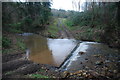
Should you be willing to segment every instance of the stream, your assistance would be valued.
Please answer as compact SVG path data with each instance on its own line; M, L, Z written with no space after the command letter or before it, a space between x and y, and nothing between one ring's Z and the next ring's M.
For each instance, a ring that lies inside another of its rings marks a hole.
M25 35L25 42L27 46L26 54L29 60L33 60L31 61L42 64L49 64L60 68L61 69L66 70L72 72L74 72L80 70L93 70L102 74L106 74L105 73L108 69L110 73L115 72L119 72L120 70L118 67L119 67L120 63L120 51L117 49L110 48L106 45L101 43L94 42L82 41L78 41L74 39L65 39L67 38L62 39L58 39L44 38L39 35L31 34L27 35Z
M25 51L27 51L26 54L27 52L27 57L31 60L37 63L46 64L50 64L55 66L58 67L61 65L69 54L70 52L71 54L71 52L77 44L77 42L73 39L53 39L47 38L47 39L37 35L30 35L32 36L27 36L27 39L25 41L26 44L28 49Z

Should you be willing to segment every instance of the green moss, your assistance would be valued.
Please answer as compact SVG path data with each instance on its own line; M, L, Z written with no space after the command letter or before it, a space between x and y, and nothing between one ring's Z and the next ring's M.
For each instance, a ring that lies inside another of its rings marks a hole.
M45 69L40 69L39 72L45 72Z
M32 74L31 77L34 78L48 78L50 77L39 74Z
M9 48L11 44L11 40L10 39L6 37L2 37L2 47L5 48Z

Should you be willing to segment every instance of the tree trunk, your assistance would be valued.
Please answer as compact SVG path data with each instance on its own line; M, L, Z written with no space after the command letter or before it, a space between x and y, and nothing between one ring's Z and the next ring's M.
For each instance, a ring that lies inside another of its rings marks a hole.
M92 5L92 20L91 27L94 28L94 18L95 20L94 8L95 3L94 0L93 0Z

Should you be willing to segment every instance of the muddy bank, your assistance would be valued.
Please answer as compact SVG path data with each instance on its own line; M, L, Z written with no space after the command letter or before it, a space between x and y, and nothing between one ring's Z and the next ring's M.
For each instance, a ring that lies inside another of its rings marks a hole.
M25 79L26 75L28 74L29 75L29 74L35 73L41 69L44 68L46 69L47 68L47 69L51 69L54 68L53 70L55 70L56 68L52 66L49 65L37 64L37 63L35 63L25 58L25 56L24 55L25 55L25 52L23 56L21 56L21 54L14 54L14 55L12 54L10 55L10 54L6 54L5 57L8 57L8 59L7 58L5 59L5 62L3 58L3 63L2 63L2 66L3 68L2 68L2 72L4 73L2 75L3 75L3 78L10 78L10 77L15 78L18 75L20 76L18 78L24 77ZM17 59L16 58L11 60L11 59L9 59L10 57L14 57L14 55L15 55L15 57L16 57L16 55L17 55ZM3 57L4 58L4 56ZM18 58L18 57L20 57ZM14 65L14 66L13 66ZM27 76L28 77L28 76Z
M24 55L26 55L24 53L26 52L22 53L12 54L2 54L3 59L2 57L2 63L3 63L13 60L20 58Z

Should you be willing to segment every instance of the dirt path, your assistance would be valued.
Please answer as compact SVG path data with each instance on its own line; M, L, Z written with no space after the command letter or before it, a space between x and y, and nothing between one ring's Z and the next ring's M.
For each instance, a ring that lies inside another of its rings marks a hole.
M57 26L59 29L59 38L66 38L71 39L69 38L74 38L72 34L67 28L64 24L62 20L63 19L58 19L58 23Z

